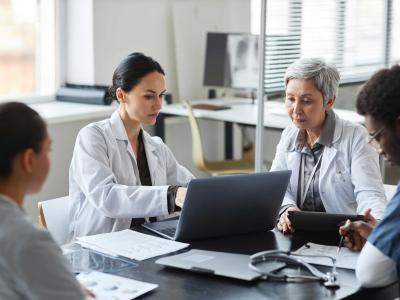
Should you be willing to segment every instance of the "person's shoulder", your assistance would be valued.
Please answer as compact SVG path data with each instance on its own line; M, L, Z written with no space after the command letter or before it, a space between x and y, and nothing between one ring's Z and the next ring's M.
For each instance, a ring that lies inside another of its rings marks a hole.
M103 137L105 133L110 126L110 122L108 118L103 120L91 123L81 128L78 134L78 139L83 140L90 140L94 138L99 137L99 138Z
M143 130L143 136L145 140L146 140L153 145L157 147L165 147L166 145L160 137L156 136L151 136L147 131Z
M282 131L282 138L287 138L296 137L299 131L299 130L293 123L288 126Z
M18 209L14 208L3 208L0 213L2 221L0 223L1 231L1 244L6 245L13 251L15 251L20 248L29 247L30 244L35 243L51 240L51 238L48 232L32 222L23 212Z
M360 143L366 142L367 131L363 125L358 123L353 122L348 120L344 120L336 115L335 124L334 142L339 142L341 145L344 141L346 144L350 143L354 145L358 145Z
M299 133L299 128L298 128L293 124L291 124L285 128L282 132L280 139L280 144L284 146L284 148L288 150L292 148Z
M362 124L340 118L337 114L335 118L336 126L337 127L341 127L343 128L343 132L351 132L362 133L366 133L366 129L365 128Z
M80 131L83 132L92 132L101 130L103 131L110 123L110 119L104 119L99 121L93 122L83 127Z

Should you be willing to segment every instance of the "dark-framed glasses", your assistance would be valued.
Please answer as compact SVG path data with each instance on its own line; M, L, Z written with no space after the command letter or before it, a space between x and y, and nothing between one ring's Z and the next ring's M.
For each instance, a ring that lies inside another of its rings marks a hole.
M373 133L368 136L367 140L369 144L376 148L379 148L380 146L378 142L379 136L384 132L385 128L385 126L383 126L377 130Z

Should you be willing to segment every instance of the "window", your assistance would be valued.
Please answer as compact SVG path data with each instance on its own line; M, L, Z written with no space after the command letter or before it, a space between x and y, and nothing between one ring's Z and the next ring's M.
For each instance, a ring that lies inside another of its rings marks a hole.
M363 81L370 77L372 73L378 69L400 62L400 4L400 0L267 0L267 23L265 84L267 93L282 91L284 87L283 78L286 67L297 58L304 57L322 57L336 64L341 74L341 83L347 83ZM257 0L252 0L252 33L259 33L261 1Z
M55 0L0 0L0 101L6 101L12 99L20 99L37 95L41 95L54 93L55 87Z

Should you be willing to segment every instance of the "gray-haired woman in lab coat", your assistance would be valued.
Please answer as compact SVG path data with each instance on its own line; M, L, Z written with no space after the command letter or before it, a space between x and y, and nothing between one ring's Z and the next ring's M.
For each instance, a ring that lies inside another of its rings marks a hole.
M119 106L109 119L89 124L79 132L75 146L69 174L69 190L70 240L82 236L122 230L139 225L150 217L164 217L175 211L176 207L182 206L186 191L185 187L194 176L185 168L178 163L171 151L160 138L151 136L142 128L143 124L154 125L162 107L163 97L166 92L165 74L161 66L151 58L141 53L132 53L121 62L114 73L110 93L119 102Z
M308 58L298 60L288 67L285 76L286 93L285 106L292 123L283 131L271 169L276 170L288 169L292 171L292 176L282 205L278 227L283 233L293 230L287 213L291 210L300 210L352 214L365 214L367 220L374 223L376 218L381 219L386 205L386 199L378 162L378 155L368 143L366 129L361 125L340 119L332 109L336 99L340 76L335 66L317 58Z

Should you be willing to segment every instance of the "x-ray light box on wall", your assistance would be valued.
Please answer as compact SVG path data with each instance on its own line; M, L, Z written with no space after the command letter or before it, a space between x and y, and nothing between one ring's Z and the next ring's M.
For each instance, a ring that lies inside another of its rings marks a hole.
M258 83L258 36L244 33L207 33L207 40L204 79L204 85L208 86L225 87L241 89L257 89Z

